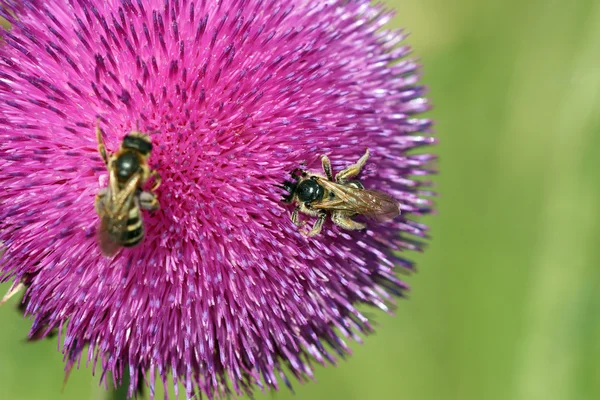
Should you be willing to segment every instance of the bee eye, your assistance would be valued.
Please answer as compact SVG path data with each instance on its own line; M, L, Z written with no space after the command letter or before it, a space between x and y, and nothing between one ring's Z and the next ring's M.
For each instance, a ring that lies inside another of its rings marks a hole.
M281 199L285 202L291 202L296 188L297 184L296 182L284 181L282 188L289 194Z
M323 199L324 194L324 190L322 186L315 180L309 179L311 180L305 180L300 183L297 188L296 191L298 198L301 202L310 202Z
M284 181L282 186L286 191L291 193L294 189L296 185L296 184L289 181Z

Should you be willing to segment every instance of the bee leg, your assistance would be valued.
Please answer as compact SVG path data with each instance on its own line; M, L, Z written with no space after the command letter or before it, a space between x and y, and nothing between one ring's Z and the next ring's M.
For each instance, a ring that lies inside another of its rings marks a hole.
M140 193L139 198L139 204L141 209L147 210L154 211L160 208L160 205L157 199L157 196L153 193L145 191L144 191Z
M344 229L349 230L360 230L366 228L366 224L357 222L348 217L348 216L338 212L333 212L332 217L333 222L337 225Z
M352 165L341 171L337 174L335 178L337 183L347 183L350 178L355 176L359 174L364 165L368 159L370 154L368 148L365 153L357 162L357 163Z
M323 226L327 215L326 212L321 212L323 213L320 213L317 220L314 224L312 228L306 235L306 236L311 237L313 237L317 235L321 232Z
M332 172L331 163L327 155L322 155L321 159L323 171L324 171L329 181L333 181L333 176Z
M153 176L154 180L154 184L151 190L152 192L156 191L162 182L162 179L159 173L155 170L153 170L150 174L151 179Z
M305 222L299 220L299 213L300 207L296 207L292 213L291 218L292 222L297 226L300 227L304 226Z
M107 165L108 167L108 159L105 146L103 141L100 127L99 123L99 119L98 118L96 125L96 135L98 143L98 150L106 166Z

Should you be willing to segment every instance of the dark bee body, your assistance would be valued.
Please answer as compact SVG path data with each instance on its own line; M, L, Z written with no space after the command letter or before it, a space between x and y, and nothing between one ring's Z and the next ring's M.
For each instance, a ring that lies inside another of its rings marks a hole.
M107 187L100 190L96 197L95 206L97 212L101 219L99 234L101 249L105 255L112 255L121 247L132 247L138 245L144 237L144 228L142 216L140 209L155 210L160 207L154 192L160 183L160 177L156 171L151 171L146 163L152 149L149 136L140 132L134 131L125 137L118 151L108 157L101 137L101 129L97 128L96 132L99 145L99 151L109 171L109 183ZM141 190L143 186L152 176L156 182L150 192Z
M322 165L325 175L309 174L305 171L299 170L292 172L293 182L288 181L284 182L284 187L290 194L282 200L286 202L294 202L298 205L293 212L291 218L296 225L301 227L305 224L299 220L299 212L318 218L312 229L306 235L313 236L319 234L325 221L327 214L331 214L332 221L337 225L345 229L352 230L364 229L367 225L351 220L355 215L362 215L380 221L392 219L401 214L398 202L390 196L382 192L365 189L360 181L348 179L358 175L369 157L368 149L358 162L339 172L334 179L329 159L326 155L322 155Z

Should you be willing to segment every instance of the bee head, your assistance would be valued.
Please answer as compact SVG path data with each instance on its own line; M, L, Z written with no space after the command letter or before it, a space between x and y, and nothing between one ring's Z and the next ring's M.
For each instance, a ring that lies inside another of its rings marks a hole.
M297 186L298 186L298 182L296 180L295 182L289 181L284 181L282 185L283 189L288 192L288 195L282 197L282 201L287 203L291 203Z
M140 153L145 156L148 156L152 149L152 145L151 143L150 136L144 133L137 131L133 131L125 136L122 143L122 148L134 150Z
M301 170L300 168L296 168L290 174L293 181L284 181L280 188L282 188L289 193L287 196L282 197L282 201L287 203L291 203L295 194L301 177L303 177L307 175L305 171Z

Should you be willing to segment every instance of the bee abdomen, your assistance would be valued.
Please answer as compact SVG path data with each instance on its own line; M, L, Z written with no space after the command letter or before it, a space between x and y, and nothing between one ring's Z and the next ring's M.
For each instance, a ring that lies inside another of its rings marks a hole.
M139 208L135 207L130 210L128 217L127 225L127 229L122 233L121 238L121 242L124 247L132 247L140 243L144 235L143 223L139 212Z

